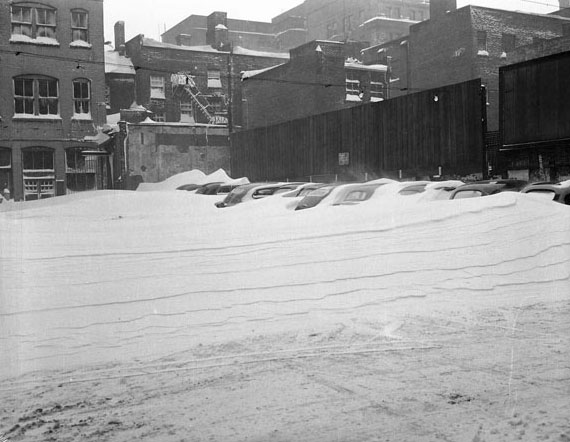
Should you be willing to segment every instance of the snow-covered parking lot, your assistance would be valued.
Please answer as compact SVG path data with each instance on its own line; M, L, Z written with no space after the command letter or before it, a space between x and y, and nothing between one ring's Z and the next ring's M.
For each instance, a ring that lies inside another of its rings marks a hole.
M358 205L291 211L280 195L222 210L213 206L220 198L179 191L98 191L33 202L0 205L0 380L0 435L11 441L77 440L220 441L334 441L441 441L570 440L570 321L570 208L517 193L455 201L410 201L376 198Z

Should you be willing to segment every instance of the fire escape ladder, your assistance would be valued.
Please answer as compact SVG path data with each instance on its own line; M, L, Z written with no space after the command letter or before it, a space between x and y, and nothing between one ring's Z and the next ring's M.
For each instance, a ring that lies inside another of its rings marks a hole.
M183 86L184 89L190 97L191 97L198 108L207 119L210 124L215 124L215 117L211 115L210 111L207 109L210 105L206 97L201 94L201 93L192 80Z

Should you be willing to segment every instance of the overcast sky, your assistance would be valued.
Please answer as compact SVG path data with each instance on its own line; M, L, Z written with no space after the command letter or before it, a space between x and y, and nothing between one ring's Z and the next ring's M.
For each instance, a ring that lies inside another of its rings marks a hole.
M208 1L198 0L104 0L105 16L105 40L114 41L113 28L115 22L121 20L125 22L127 40L139 34L143 34L148 37L160 40L160 34L192 14L207 15L215 11L226 11L229 18L244 19L269 22L275 16L301 3L304 0L214 0ZM458 7L473 4L501 9L507 9L541 13L550 12L557 9L558 0L457 0Z

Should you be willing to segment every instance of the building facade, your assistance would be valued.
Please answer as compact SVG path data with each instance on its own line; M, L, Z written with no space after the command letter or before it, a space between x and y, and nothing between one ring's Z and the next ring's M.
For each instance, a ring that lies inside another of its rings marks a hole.
M242 104L243 126L247 129L275 124L290 120L340 109L371 101L381 101L386 98L387 76L387 65L364 65L348 55L355 52L355 44L317 40L301 46L290 51L290 61L267 69L243 73L241 103Z
M207 45L191 46L158 42L140 35L126 43L126 53L133 65L136 72L135 101L153 113L153 120L157 122L172 122L208 124L228 127L232 129L241 125L240 72L274 66L288 60L288 54L280 52L265 52L252 50L233 45L228 38L229 34L222 16L214 14L210 23L211 36Z
M162 43L191 45L196 46L209 44L213 34L210 28L213 21L216 25L221 22L228 30L228 39L234 46L261 51L287 51L314 40L355 41L366 41L370 45L383 43L408 34L411 25L429 18L429 3L424 0L305 0L303 3L273 18L270 23L244 20L228 19L226 12L215 12L209 16L191 15L161 35Z
M538 41L562 37L569 23L568 18L555 15L543 15L501 10L475 6L466 6L457 10L455 0L431 1L430 19L411 26L409 36L385 44L367 48L363 53L363 60L367 63L382 63L388 60L391 66L392 81L389 88L392 96L411 93L478 78L482 79L487 91L488 131L497 131L499 124L499 68L510 63L509 54L519 47L528 45Z
M41 3L0 0L0 185L7 187L15 200L29 200L93 189L106 188L109 184L109 164L106 153L99 147L105 136L97 131L105 122L105 79L103 45L103 2L99 0L75 0L66 2L45 0Z

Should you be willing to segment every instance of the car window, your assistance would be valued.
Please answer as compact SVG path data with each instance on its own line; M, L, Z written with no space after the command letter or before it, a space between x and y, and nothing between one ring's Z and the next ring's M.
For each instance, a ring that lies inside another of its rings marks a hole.
M357 202L364 201L368 199L369 199L373 192L372 190L354 190L356 191L352 191L347 194L343 201L346 202Z
M526 193L529 194L533 197L538 198L552 200L556 199L556 194L553 190L545 189L538 189L534 190L531 190Z
M252 195L252 198L256 199L261 198L263 198L274 194L277 189L278 188L262 188L255 190Z
M453 199L463 199L470 198L479 197L483 196L483 192L476 190L462 190L464 191L459 191L454 195Z
M230 205L236 204L240 202L245 194L247 193L249 189L248 188L244 188L238 187L233 190L225 197L224 202L225 204Z

